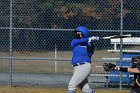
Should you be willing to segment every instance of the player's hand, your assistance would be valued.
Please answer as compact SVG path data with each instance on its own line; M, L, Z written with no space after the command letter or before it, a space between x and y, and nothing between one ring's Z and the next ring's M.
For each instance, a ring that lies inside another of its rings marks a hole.
M89 38L88 41L89 42L91 42L93 40L99 40L99 37L97 36L93 36Z
M104 70L107 71L115 70L116 65L111 63L104 63L103 66Z

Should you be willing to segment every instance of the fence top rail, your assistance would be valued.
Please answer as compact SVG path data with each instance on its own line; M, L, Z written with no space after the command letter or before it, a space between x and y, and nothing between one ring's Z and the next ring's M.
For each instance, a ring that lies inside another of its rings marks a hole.
M14 28L6 27L0 27L0 29L8 29L6 30L13 29L25 30L23 29L28 30L48 30L51 31L49 30L56 31L72 31L76 29L59 29L45 28L16 28L12 27ZM120 30L92 30L92 29L89 31L94 32L92 31L97 32L120 32ZM140 32L140 30L121 30L124 32Z

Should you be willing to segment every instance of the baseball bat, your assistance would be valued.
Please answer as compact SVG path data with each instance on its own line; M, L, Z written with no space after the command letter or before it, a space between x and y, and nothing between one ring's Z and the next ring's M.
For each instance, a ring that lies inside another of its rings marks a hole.
M124 38L131 37L131 34L126 34L128 35L116 35L104 37L101 39L111 39L120 38Z

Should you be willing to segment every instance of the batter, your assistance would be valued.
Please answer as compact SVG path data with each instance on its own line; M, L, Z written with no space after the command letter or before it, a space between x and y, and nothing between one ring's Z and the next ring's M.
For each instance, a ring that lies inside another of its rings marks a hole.
M91 58L94 52L95 48L94 44L94 40L99 40L99 37L95 37L95 36L90 37L88 28L84 27L85 26L81 26L79 27L75 30L75 34L76 36L71 42L71 46L73 54L72 58L73 74L73 75L69 83L68 88L68 93L75 93L77 87L79 87L82 92L83 93L95 93L94 89L91 89L88 83L88 78L91 72Z

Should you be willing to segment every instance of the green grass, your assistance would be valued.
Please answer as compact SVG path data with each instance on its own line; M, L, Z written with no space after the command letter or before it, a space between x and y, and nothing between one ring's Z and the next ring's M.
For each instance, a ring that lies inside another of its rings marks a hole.
M55 87L57 88L53 87L16 87L4 86L0 86L0 93L67 93L67 88L65 87L66 88L59 87L61 88ZM111 89L96 89L96 92L99 93L129 93L129 90L123 90L119 91L121 90ZM76 93L81 93L79 89L77 89Z

